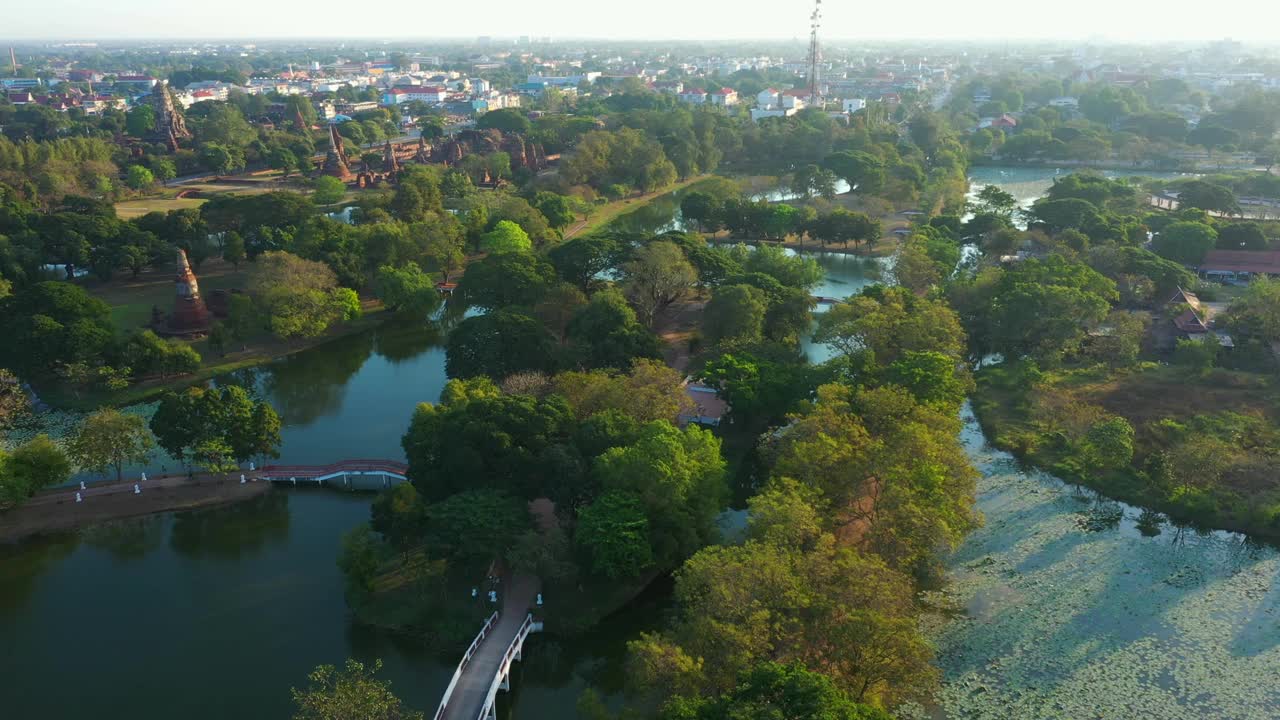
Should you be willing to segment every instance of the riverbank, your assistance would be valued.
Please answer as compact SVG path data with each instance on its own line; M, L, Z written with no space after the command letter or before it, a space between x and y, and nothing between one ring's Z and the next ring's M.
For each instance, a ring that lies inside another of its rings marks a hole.
M41 399L56 409L87 411L105 406L125 406L148 401L168 391L186 388L235 371L257 366L313 349L380 326L395 316L375 301L365 301L361 318L337 324L320 336L297 341L286 341L272 338L250 346L245 350L228 352L215 358L207 347L207 339L192 343L206 360L195 373L165 378L150 378L118 391L86 390L76 397L62 384L46 388L37 388Z
M21 506L0 513L0 543L8 543L39 535L69 530L112 521L170 512L227 505L260 496L270 491L270 483L264 481L241 484L237 475L230 477L198 474L191 479L184 475L156 477L137 483L140 493L134 494L135 480L95 484L81 491L74 487L51 490L39 493ZM77 493L81 494L82 502L76 502Z
M977 387L971 397L974 415L992 446L1011 454L1019 461L1117 500L1162 513L1178 523L1243 533L1260 540L1280 543L1280 494L1275 487L1271 456L1277 439L1269 424L1275 422L1276 389L1266 376L1219 369L1206 378L1192 377L1183 369L1149 363L1135 368L1107 372L1093 369L1043 371L1034 380L1016 369L993 365L976 373ZM1109 415L1124 418L1134 429L1134 460L1112 469L1090 469L1082 436L1092 424ZM1167 465L1153 465L1153 456L1165 457Z

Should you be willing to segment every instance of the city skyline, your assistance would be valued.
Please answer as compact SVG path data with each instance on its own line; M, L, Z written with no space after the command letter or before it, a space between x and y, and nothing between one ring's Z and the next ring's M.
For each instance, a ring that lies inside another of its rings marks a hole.
M808 33L808 4L745 3L717 0L692 5L671 0L655 0L625 19L610 7L578 0L552 0L535 6L503 0L487 4L483 24L465 16L413 17L358 13L336 0L317 0L305 6L305 14L290 4L269 5L245 0L226 0L217 4L176 6L154 0L119 0L108 6L86 0L50 0L39 5L11 8L0 41L144 40L443 39L538 37L651 41L804 40ZM1228 37L1247 43L1274 44L1274 28L1280 21L1280 6L1262 6L1252 0L1224 0L1213 7L1218 15L1248 22L1208 23L1189 0L1164 3L1156 14L1146 4L1084 0L1071 4L1069 13L1031 5L1019 12L999 15L944 0L920 0L907 13L901 5L854 6L835 3L824 4L824 36L833 39L864 40L1087 40L1155 43L1217 40ZM420 32L404 32L406 20Z

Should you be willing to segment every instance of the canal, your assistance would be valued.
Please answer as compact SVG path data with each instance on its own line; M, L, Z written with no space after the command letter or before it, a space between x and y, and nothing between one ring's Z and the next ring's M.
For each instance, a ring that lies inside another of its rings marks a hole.
M6 679L5 717L281 718L291 713L290 686L302 686L312 667L353 657L384 662L383 675L408 704L431 715L457 658L438 657L414 640L358 627L347 616L336 559L341 533L367 519L370 496L315 489L283 489L246 504L200 512L171 513L0 547L0 675ZM952 584L932 600L941 610L931 625L945 679L938 714L954 718L1206 717L1263 718L1280 716L1280 698L1272 680L1280 671L1280 595L1274 586L1280 555L1229 533L1198 533L1161 524L1138 509L1107 501L1020 467L1006 454L988 448L971 418L963 436L981 475L977 505L987 519L950 560ZM322 463L349 457L403 457L398 443L416 403L436 400L446 380L439 334L429 328L395 323L226 379L252 385L279 409L285 422L283 462ZM499 705L504 717L532 720L569 718L580 691L590 684L616 697L622 685L625 641L661 625L667 595L658 588L584 639L536 636L517 672L516 690ZM872 280L865 264L853 255L817 254L828 275L818 294L845 297ZM677 221L678 199L666 198L667 206L645 230Z

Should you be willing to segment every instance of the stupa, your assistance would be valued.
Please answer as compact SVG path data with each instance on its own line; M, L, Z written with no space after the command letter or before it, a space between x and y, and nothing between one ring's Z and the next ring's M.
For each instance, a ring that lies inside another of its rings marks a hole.
M146 100L153 110L155 117L155 126L148 139L153 142L164 143L172 153L178 149L179 141L192 138L191 132L186 127L184 118L177 108L165 82L159 82L154 87L152 93Z
M176 293L173 312L169 315L162 334L171 335L194 335L208 331L210 324L210 313L201 296L197 280L191 268L185 251L179 247L176 252L177 269L176 276Z
M346 160L341 136L337 133L336 124L329 125L330 133L330 146L325 159L321 168L321 174L335 177L345 182L350 181L353 177Z

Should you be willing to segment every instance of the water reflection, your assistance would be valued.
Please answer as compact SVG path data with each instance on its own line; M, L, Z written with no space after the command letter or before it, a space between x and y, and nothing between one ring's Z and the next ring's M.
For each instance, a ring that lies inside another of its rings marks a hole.
M213 511L202 510L174 513L169 545L175 552L190 558L210 557L237 560L256 554L269 544L284 542L290 534L289 492L271 491L255 498Z
M341 338L314 350L296 353L271 364L264 378L264 390L286 425L306 424L337 412L342 405L348 382L360 369L373 351L375 333L367 332Z
M166 530L164 517L156 515L111 522L87 528L81 531L81 537L85 544L104 551L120 562L136 561L163 545Z
M78 547L80 539L77 533L62 533L54 535L37 537L12 545L0 545L0 617L18 616L37 587L41 577L46 571L54 567Z
M443 338L439 326L434 323L418 322L408 322L383 325L374 335L374 352L394 364L406 362L415 358L433 348L442 344Z

